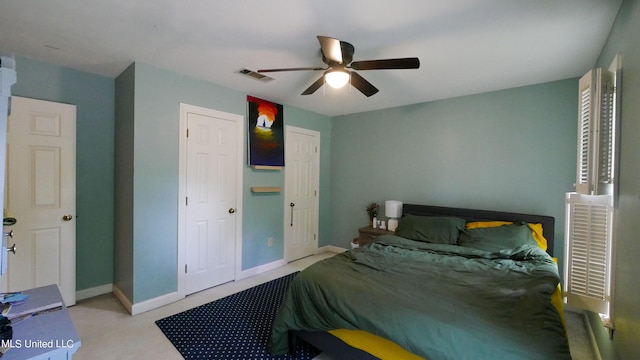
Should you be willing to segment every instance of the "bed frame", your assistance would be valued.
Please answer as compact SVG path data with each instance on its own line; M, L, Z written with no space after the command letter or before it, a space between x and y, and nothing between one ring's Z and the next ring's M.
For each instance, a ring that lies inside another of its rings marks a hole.
M555 218L550 216L525 214L509 212L471 209L457 208L410 204L403 204L403 215L408 214L424 216L455 216L467 220L467 222L474 221L495 221L500 220L514 222L541 223L543 226L543 234L547 241L547 253L553 257L554 248Z
M409 214L423 216L453 216L465 219L467 222L474 221L502 221L536 223L541 223L543 226L543 234L547 241L547 253L553 257L554 244L555 222L554 217L542 215L537 215L497 211L446 207L412 204L403 204L403 215ZM290 353L295 359L295 347L299 338L319 349L336 358L341 358L359 360L373 360L378 358L366 352L348 345L338 338L327 332L313 331L290 331L289 336L289 343Z

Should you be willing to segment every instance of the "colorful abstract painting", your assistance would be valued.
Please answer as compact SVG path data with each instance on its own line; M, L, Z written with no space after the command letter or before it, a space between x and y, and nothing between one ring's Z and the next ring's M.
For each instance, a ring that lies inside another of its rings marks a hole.
M283 105L275 103L250 96L247 96L248 108L249 154L249 165L254 166L284 166L284 142L283 119Z

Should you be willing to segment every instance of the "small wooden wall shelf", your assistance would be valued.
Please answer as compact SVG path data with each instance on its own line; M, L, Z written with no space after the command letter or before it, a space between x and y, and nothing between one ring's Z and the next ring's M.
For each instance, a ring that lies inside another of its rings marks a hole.
M277 171L282 170L283 167L281 166L276 166L258 165L251 165L251 168L255 170L275 170Z
M281 192L281 187L273 186L254 186L256 187L251 187L251 192L258 193L277 193Z

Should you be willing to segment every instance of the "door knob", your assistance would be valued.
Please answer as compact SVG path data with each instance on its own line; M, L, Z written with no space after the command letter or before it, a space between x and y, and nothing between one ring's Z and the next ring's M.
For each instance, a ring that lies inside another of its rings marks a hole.
M3 233L5 234L3 235L13 238L14 232L13 234L13 230L12 230L8 232Z
M227 211L231 214L235 213L235 209L233 208L231 208Z
M16 244L12 244L14 245L12 246L11 247L6 249L8 253L9 252L13 252L11 253L16 254Z
M66 221L70 221L73 217L73 216L69 214L65 214L62 218L62 220Z

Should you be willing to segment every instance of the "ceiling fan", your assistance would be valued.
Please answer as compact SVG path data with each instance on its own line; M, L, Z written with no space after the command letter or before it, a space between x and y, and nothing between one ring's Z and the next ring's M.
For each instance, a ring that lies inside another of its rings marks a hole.
M354 46L350 43L333 38L324 36L317 36L319 42L321 47L322 61L329 67L310 67L290 68L264 69L258 70L259 73L293 71L316 71L323 70L324 74L303 92L302 95L308 95L312 94L326 82L334 87L342 87L348 82L366 96L369 97L380 91L373 85L356 72L347 69L360 70L407 69L417 69L420 65L418 57L357 61L353 61Z

